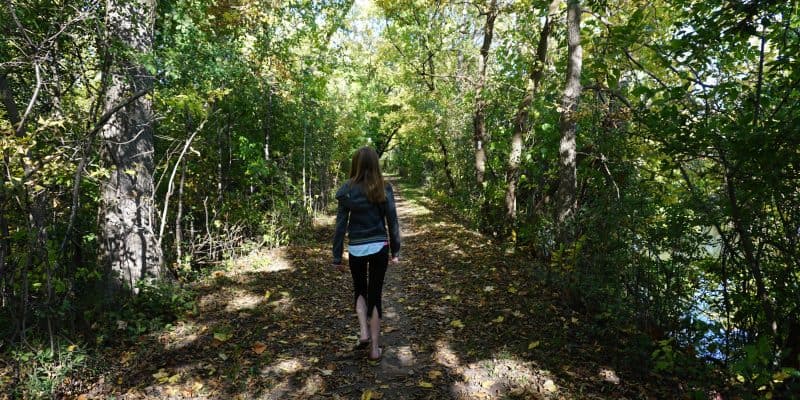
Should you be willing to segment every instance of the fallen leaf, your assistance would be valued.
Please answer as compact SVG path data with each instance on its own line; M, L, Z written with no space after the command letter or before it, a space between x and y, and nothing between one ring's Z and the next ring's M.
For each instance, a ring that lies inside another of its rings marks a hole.
M264 343L260 342L257 342L253 344L252 348L253 352L257 354L258 355L262 354L267 348L267 347Z
M213 338L221 342L225 342L231 339L232 335L232 333L228 333L219 331L213 334Z
M181 378L180 374L176 374L174 375L169 377L167 381L171 384L175 384L179 382Z
M418 386L424 388L433 388L433 384L429 382L423 381L419 381Z
M130 361L132 357L135 354L132 352L125 352L121 355L120 360L120 361L123 365L127 365Z
M530 342L528 346L528 350L530 350L534 349L540 345L540 341L532 341L534 342Z
M558 390L557 387L553 381L554 380L549 379L544 383L543 388L548 392L555 392Z
M169 374L162 369L160 369L157 373L153 374L152 373L152 377L156 379L158 383L165 383L169 378Z
M504 316L501 315L491 321L494 323L502 323L504 320Z
M371 389L367 389L362 393L361 400L371 400L373 397L373 393Z
M450 325L459 329L464 328L464 324L460 321L462 320L455 320L451 321Z
M428 375L429 379L434 380L436 380L442 376L442 372L438 370L430 370L428 373Z

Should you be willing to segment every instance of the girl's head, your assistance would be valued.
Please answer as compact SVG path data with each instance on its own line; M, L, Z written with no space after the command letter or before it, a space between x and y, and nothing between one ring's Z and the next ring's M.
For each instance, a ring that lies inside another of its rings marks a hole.
M353 185L361 185L365 192L369 201L373 203L382 203L386 201L385 188L385 183L380 170L378 154L371 147L361 147L354 155L351 164L350 179Z

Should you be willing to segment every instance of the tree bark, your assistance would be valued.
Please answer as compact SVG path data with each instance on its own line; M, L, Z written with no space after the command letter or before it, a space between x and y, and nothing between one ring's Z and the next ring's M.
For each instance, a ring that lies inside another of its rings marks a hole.
M445 172L449 185L451 193L455 193L456 189L455 182L451 171L449 165L447 148L444 141L441 136L437 136L437 139L440 146L440 150L442 151L444 167Z
M487 139L485 121L485 114L486 102L483 95L486 82L488 58L494 31L494 23L498 13L497 4L497 0L491 0L488 9L484 13L486 18L483 41L480 51L479 66L478 68L479 72L476 88L475 110L473 120L475 155L476 182L481 189L485 179L486 162L487 158L486 149Z
M264 124L264 157L266 162L270 162L270 151L269 146L271 138L271 130L270 122L272 115L272 88L268 83L267 88L267 107Z
M520 103L514 121L514 129L512 137L507 173L506 172L507 187L505 199L506 209L506 216L512 226L516 218L517 211L516 196L516 188L518 183L520 159L523 151L523 136L530 130L529 117L529 108L538 91L547 59L548 42L550 33L552 29L552 17L557 11L561 0L553 0L549 6L537 47L536 59L531 67L528 83L528 89L523 99Z
M6 266L11 255L10 246L9 224L6 218L6 205L10 203L10 196L6 196L5 181L5 173L8 162L8 153L3 149L3 169L0 173L0 280L5 279L6 272L11 270ZM6 116L13 127L19 124L19 113L10 88L4 74L0 74L0 98L6 111ZM4 295L1 300L5 303Z
M109 288L112 293L121 288L127 288L136 293L136 283L143 279L160 279L165 275L161 265L161 252L153 229L154 197L153 171L154 167L153 118L150 99L140 97L112 116L100 132L103 142L101 156L104 166L110 171L107 180L102 184L100 204L102 241L101 256L109 275ZM105 95L105 109L109 110L121 100L140 90L152 88L153 78L147 70L135 60L137 56L152 50L155 9L155 0L108 0L106 12L106 23L110 44L122 47L113 56L108 89Z
M557 209L556 220L562 233L562 242L572 242L564 233L568 230L564 225L573 218L577 208L576 133L577 128L576 113L581 91L580 79L582 64L582 49L580 39L580 26L581 10L579 0L568 0L567 17L568 57L566 83L561 108L560 128L561 136L559 154L559 186L557 194Z
M183 199L187 160L183 160L182 163L180 180L178 188L178 201L175 219L175 245L177 266L180 266L182 262L182 241L183 237L182 230L183 206Z

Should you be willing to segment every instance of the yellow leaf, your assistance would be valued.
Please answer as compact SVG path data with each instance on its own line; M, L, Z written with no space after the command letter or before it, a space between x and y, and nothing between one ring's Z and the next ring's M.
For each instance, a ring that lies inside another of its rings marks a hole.
M221 342L225 342L229 340L232 336L232 334L230 333L220 332L216 332L213 334L213 338Z
M264 299L265 301L269 299L271 295L271 292L268 290L266 290L264 295Z
M784 371L782 371L784 370L776 372L773 376L773 382L778 383L780 383L787 379L790 375Z
M556 392L558 389L554 382L550 379L549 379L544 383L543 388L548 392Z
M441 371L436 370L432 370L428 372L428 375L429 379L434 380L436 380L441 377L442 373Z
M169 378L169 374L162 369L161 369L156 373L151 376L156 379L158 383L165 383Z
M578 324L579 320L578 318L574 317L573 318L572 316L571 321L574 324Z
M540 345L540 341L532 341L534 342L530 342L528 346L528 350L530 350L534 349Z
M510 293L514 294L518 292L518 289L512 286L509 286L507 290Z
M424 388L433 388L433 384L429 382L423 381L419 381L418 386Z
M361 400L371 400L372 398L372 392L369 388L362 393Z
M67 351L70 352L72 352L76 350L77 349L77 345L71 345L67 347Z
M736 377L737 381L744 383L745 381L745 377L743 375L739 374L737 374Z
M504 316L501 315L491 321L494 323L502 323L504 320Z
M180 374L176 374L168 378L168 382L172 384L174 384L179 382L181 377Z
M456 328L460 328L458 329L464 328L464 324L459 320L454 320L452 321L451 321L450 325Z
M263 353L267 348L267 347L264 343L260 342L257 342L253 344L252 349L255 353L259 355Z

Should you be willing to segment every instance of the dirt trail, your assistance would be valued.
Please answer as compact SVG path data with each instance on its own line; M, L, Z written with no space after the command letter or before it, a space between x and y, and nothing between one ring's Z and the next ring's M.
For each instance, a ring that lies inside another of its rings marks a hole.
M389 267L384 291L383 360L379 366L368 365L365 351L353 351L357 332L349 276L329 267L333 218L319 222L309 243L243 257L199 287L198 310L159 335L150 335L107 353L101 379L83 383L85 398L116 398L273 399L298 398L346 399L453 399L645 398L653 394L635 373L615 370L616 350L603 347L593 337L597 332L586 327L580 317L559 306L558 297L537 283L526 258L505 254L486 238L451 221L447 216L431 211L432 204L418 194L412 197L403 186L396 189L403 242L401 265Z

